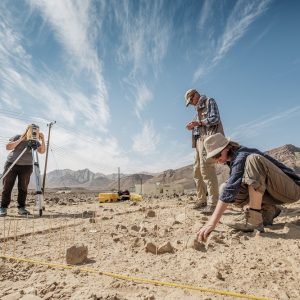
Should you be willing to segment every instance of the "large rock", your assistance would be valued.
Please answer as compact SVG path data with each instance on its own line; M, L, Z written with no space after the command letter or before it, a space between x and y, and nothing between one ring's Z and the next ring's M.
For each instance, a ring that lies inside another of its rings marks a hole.
M153 243L152 242L148 242L145 247L146 252L149 252L153 254L159 254L170 253L174 253L175 249L171 244L172 243L168 242L158 247Z
M145 251L148 252L155 254L157 254L157 246L151 242L148 242L145 247Z
M171 244L172 243L168 242L158 248L158 254L170 253L174 253L175 249L174 248Z
M67 249L66 254L66 260L67 264L75 265L78 264L85 262L87 259L88 252L88 248L86 246L82 245L75 245Z

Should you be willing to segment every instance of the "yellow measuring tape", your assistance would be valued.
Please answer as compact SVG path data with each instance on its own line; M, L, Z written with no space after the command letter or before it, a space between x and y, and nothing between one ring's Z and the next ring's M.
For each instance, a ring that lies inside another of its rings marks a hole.
M85 268L77 268L79 267L63 264L51 263L47 262L28 259L16 257L6 256L0 256L0 258L5 259L9 259L17 261L31 263L37 265L44 265L50 267L64 269L78 270L81 272L90 273L94 273L111 277L118 279L137 282L142 283L158 285L163 286L172 287L197 291L229 296L257 300L272 300L269 298L259 297L252 295L243 294L239 293L223 291L219 290L211 289L189 285L169 282L165 282L161 281L142 278L118 274L96 270L97 269Z

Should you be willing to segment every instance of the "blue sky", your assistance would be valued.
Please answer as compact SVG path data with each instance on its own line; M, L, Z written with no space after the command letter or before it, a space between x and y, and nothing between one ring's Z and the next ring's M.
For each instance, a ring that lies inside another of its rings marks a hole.
M74 170L88 168L92 171L107 174L116 172L119 166L122 173L155 172L178 168L192 163L194 154L191 148L191 137L185 126L195 115L193 108L186 108L184 104L184 92L191 87L217 100L226 135L242 144L266 150L286 144L300 145L299 123L300 115L300 2L296 0L281 1L261 0L206 0L123 1L13 0L0 1L0 162L3 167L8 153L4 148L9 137L24 130L29 123L36 123L47 136L48 130L47 123L55 120L51 135L48 170L69 168ZM44 156L40 156L40 162L43 167Z

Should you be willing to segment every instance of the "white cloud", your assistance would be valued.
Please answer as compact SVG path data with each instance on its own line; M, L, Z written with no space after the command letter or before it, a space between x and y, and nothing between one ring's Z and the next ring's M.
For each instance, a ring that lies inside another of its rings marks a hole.
M237 42L245 35L251 24L267 10L272 0L264 0L248 1L238 0L235 5L226 22L225 30L222 35L218 39L216 43L212 40L210 42L211 49L208 50L213 54L210 59L206 59L196 70L193 77L194 81L201 79L216 66L224 57ZM205 3L204 8L203 17L199 20L203 19L202 23L208 19L208 13L212 10L207 8Z
M267 116L263 116L258 119L252 121L245 124L243 124L237 127L235 131L231 134L231 137L238 140L243 138L244 139L248 139L246 138L257 136L261 133L263 128L271 127L272 125L276 124L280 121L282 121L286 119L290 119L297 116L300 116L300 106L296 106L296 107L289 109L278 114L272 114Z
M51 25L57 39L66 49L66 59L75 71L80 72L85 71L96 92L91 98L90 104L91 108L97 115L97 123L101 122L105 127L110 119L110 115L109 108L107 104L107 90L102 73L101 62L99 61L94 38L93 22L95 18L91 1L75 1L67 0L63 1L57 0L50 1L44 0L30 0L29 2L32 8L40 10L44 17L44 21Z
M115 1L113 2L116 20L121 29L121 44L119 48L118 54L121 64L131 64L131 75L135 77L139 73L145 75L150 68L156 73L160 68L160 63L166 54L171 34L171 26L163 16L163 1L141 1L134 3L138 4L138 8L130 6L134 4L132 1Z
M201 12L200 17L198 23L198 27L200 31L203 30L209 30L205 26L210 17L212 13L213 6L215 2L212 0L205 0L201 8Z
M238 0L232 12L227 21L227 24L224 32L219 42L220 45L216 52L216 54L212 61L213 63L217 62L222 59L225 55L236 43L240 38L244 36L249 27L267 8L271 0L259 1L246 1Z
M160 139L160 135L156 133L154 128L152 122L146 122L143 126L142 132L136 135L133 139L133 147L132 147L134 151L142 155L146 155L154 153L156 151L157 143L158 145Z

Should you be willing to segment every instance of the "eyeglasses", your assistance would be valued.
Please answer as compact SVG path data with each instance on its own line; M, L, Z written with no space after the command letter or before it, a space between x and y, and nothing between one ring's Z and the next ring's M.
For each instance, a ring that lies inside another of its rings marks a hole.
M212 157L214 159L219 159L222 155L222 151Z

